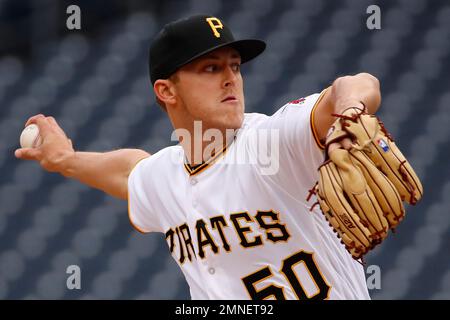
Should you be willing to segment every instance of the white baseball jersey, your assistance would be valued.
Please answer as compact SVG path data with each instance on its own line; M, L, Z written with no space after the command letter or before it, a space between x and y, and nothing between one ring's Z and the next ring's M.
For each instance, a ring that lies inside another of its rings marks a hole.
M180 267L188 282L192 299L369 299L363 267L350 256L317 207L311 213L310 208L315 200L305 201L309 191L319 177L317 169L324 159L324 154L313 125L314 108L324 92L288 103L271 116L255 113L245 114L243 125L227 148L217 154L204 164L193 168L185 163L184 151L181 146L168 147L139 162L129 175L129 217L133 226L141 232L164 232L170 252ZM274 146L271 169L267 169L269 161L261 156L264 144ZM273 133L273 139L269 142L259 132Z

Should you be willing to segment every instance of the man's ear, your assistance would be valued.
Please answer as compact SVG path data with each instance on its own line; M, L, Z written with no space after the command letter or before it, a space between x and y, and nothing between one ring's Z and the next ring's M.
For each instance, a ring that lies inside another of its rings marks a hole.
M171 105L175 104L176 100L176 92L175 88L173 84L170 80L162 79L158 79L154 84L154 92L157 98L162 101L165 105Z

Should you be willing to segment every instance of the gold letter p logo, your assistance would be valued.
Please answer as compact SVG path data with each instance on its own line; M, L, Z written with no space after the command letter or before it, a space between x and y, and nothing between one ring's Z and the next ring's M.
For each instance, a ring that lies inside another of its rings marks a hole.
M218 18L212 17L210 18L206 18L206 20L208 23L214 34L217 38L220 38L221 35L220 34L217 30L218 29L223 29L223 26L221 22Z

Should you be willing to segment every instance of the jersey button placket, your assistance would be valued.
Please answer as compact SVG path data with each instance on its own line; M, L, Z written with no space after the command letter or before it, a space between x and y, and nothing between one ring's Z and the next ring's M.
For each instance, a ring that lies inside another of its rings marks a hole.
M197 207L198 203L196 197L195 187L198 182L199 181L195 178L191 178L190 180L190 184L192 187L192 205L195 209Z
M196 193L197 193L196 187L199 182L197 178L190 178L189 184L191 185L192 193L192 204L193 208L197 208L198 204ZM216 269L212 266L211 265L211 261L212 257L207 258L209 259L201 260L200 263L202 264L206 271L208 275L214 276L216 272Z

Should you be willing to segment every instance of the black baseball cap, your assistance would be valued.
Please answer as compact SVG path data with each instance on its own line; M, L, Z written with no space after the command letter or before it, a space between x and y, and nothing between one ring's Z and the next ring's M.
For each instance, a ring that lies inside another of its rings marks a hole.
M208 15L196 15L180 19L165 25L153 41L150 47L149 58L149 64L151 83L154 84L156 80L168 78L181 67L199 57L216 49L226 46L231 46L239 52L241 57L241 63L244 63L254 58L264 51L266 45L264 41L253 39L249 39L235 40L231 31L219 18Z

